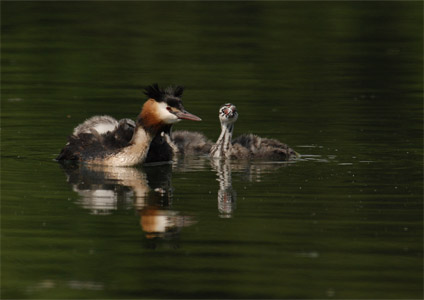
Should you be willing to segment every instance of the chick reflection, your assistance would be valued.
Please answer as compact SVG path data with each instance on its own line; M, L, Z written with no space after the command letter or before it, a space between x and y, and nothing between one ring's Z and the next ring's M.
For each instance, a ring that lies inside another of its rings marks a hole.
M218 206L219 216L223 218L231 218L236 207L236 201L237 197L236 192L232 187L231 166L229 160L212 159L211 161L213 169L217 172L219 184L218 197Z
M67 177L67 181L72 184L73 190L79 194L80 198L77 203L86 209L89 209L92 214L110 214L114 211L121 209L128 209L135 208L140 218L140 224L147 238L164 237L169 238L178 234L183 227L189 226L195 223L192 217L182 216L178 212L171 210L172 201L171 170L172 166L168 165L149 167L144 167L144 172L136 168L87 165L79 165L81 166L64 167Z
M232 186L232 169L240 175L246 180L250 182L261 182L264 176L282 167L287 167L288 163L259 162L239 161L236 163L231 162L228 160L212 159L211 162L213 169L217 172L219 184L218 197L218 206L219 216L223 218L231 218L236 208L237 194L235 190Z

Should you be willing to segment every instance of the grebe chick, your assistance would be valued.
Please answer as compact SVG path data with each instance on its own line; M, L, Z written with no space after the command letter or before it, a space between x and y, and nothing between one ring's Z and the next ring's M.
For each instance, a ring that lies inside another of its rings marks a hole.
M209 154L213 142L206 138L204 134L197 132L182 130L171 132L171 126L167 126L160 134L157 134L151 144L145 163L154 163L170 161L177 159L179 157L190 156L205 155Z
M213 158L253 159L280 160L288 160L299 155L285 144L275 139L263 138L253 134L244 134L231 141L235 123L238 118L238 113L236 108L232 103L228 103L219 108L219 116L222 131L216 143L212 146L210 154Z
M80 125L75 128L73 134L68 138L68 142L56 159L62 161L70 160L93 164L119 166L129 166L139 164L145 161L152 139L167 126L175 123L183 119L196 121L200 121L201 119L185 110L180 97L183 91L183 87L170 87L165 90L160 89L158 85L156 84L145 88L145 93L149 99L145 102L136 122L126 119L118 121L111 117L107 116L98 116L90 118Z
M195 155L204 155L209 153L212 146L213 142L210 140L203 134L199 132L195 132L191 131L182 130L180 131L176 131L171 133L172 141L178 149L178 153L184 156Z

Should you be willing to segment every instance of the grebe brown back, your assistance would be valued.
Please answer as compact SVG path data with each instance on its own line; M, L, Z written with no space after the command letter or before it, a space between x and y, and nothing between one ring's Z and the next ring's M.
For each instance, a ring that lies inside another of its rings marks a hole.
M281 160L288 160L299 156L293 149L275 139L263 138L253 134L243 134L232 141L232 134L234 129L234 125L238 117L238 113L236 108L232 103L228 103L219 108L219 117L221 125L221 133L216 143L212 147L210 152L211 158L254 159Z
M68 138L68 142L56 159L62 161L70 160L93 164L120 166L130 166L145 162L152 140L168 126L173 124L183 119L200 121L200 118L186 111L183 106L181 99L183 88L179 86L175 87L169 87L163 91L157 84L153 84L145 89L145 93L148 97L136 122L127 119L123 119L118 122L114 118L107 116L96 116L89 119L75 128L72 135Z

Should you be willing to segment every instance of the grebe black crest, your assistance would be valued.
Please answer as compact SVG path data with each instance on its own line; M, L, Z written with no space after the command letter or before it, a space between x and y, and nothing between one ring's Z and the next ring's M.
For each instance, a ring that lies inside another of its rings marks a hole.
M75 128L67 143L58 156L56 160L63 161L67 160L78 161L93 164L121 166L129 166L143 163L146 159L152 140L159 134L168 127L182 119L197 121L202 119L186 111L182 103L181 98L183 91L183 87L179 86L162 89L155 83L145 89L145 93L148 97L136 121L125 119L118 121L109 116L96 116L89 119Z
M298 155L294 150L290 148L285 144L275 139L263 138L253 134L243 134L232 141L232 136L234 128L234 125L238 118L238 113L235 105L228 103L219 108L219 117L221 125L221 133L216 143L212 147L210 152L211 158L253 159L286 160L297 157Z

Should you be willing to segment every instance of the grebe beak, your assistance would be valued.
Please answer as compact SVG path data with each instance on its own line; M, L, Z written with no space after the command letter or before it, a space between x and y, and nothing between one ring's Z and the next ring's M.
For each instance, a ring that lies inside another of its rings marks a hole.
M198 117L197 116L190 113L185 110L179 110L174 112L176 116L180 119L183 119L195 121L201 121L202 119Z

